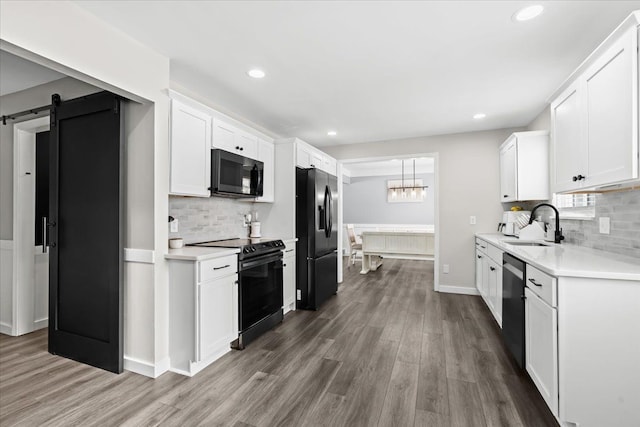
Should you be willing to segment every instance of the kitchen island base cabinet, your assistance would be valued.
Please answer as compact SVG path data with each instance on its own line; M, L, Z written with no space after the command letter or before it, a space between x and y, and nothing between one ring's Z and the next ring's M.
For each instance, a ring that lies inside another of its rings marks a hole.
M170 369L174 372L189 376L194 375L220 357L231 350L231 342L238 338L238 290L237 257L235 255L201 261L170 260L169 264L170 280L169 339Z

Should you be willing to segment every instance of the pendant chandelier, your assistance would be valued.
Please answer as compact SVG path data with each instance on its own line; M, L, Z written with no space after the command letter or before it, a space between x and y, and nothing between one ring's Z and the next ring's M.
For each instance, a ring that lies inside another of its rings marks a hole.
M416 185L415 166L415 159L413 159L413 179L412 183L407 182L405 186L404 167L404 160L402 160L402 179L400 188L397 186L388 188L392 191L391 195L393 199L397 198L399 193L401 198L405 198L409 197L416 200L417 196L419 190L424 198L426 194L426 190L429 186L420 185Z

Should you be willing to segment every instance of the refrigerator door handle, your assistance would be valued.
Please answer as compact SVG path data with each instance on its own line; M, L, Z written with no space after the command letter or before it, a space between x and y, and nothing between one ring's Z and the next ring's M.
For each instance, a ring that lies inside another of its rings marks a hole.
M329 226L328 229L327 237L331 237L330 236L332 232L332 213L333 209L332 196L332 191L330 186L327 186L327 191L328 191L327 195L328 205L327 214Z
M325 212L324 211L325 216L324 221L325 219L325 235L328 239L331 233L330 227L331 229L330 208L331 210L329 187L325 186L324 202Z

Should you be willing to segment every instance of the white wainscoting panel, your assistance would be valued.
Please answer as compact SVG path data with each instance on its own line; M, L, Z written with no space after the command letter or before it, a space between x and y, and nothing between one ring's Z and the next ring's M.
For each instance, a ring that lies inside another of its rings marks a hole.
M13 315L12 309L13 303L13 240L0 240L0 333L12 335Z
M124 248L124 261L127 262L145 263L150 264L155 264L155 252L152 250L140 249L128 248Z

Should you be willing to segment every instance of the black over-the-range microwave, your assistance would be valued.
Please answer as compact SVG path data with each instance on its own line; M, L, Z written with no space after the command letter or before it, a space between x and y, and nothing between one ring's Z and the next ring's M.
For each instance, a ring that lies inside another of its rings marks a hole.
M263 187L264 167L263 162L245 157L219 149L211 149L211 185L210 190L212 195L231 197L259 197L263 195Z

